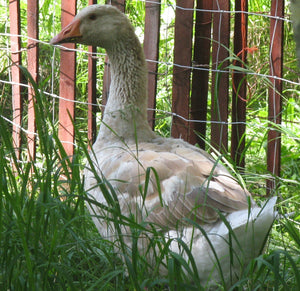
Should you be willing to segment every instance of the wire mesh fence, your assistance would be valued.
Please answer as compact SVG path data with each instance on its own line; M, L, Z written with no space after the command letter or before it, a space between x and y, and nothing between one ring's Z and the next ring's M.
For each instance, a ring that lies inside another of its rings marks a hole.
M209 143L225 155L229 152L237 167L245 172L261 174L269 181L267 185L268 190L276 189L282 163L286 158L286 153L299 150L299 78L288 3L281 0L265 1L177 1L139 1L110 1L127 14L136 28L136 32L144 46L149 72L149 124L162 135L179 137L205 148ZM11 125L12 134L19 160L34 159L38 147L33 106L34 94L18 65L26 66L48 101L53 120L69 155L72 155L76 140L74 125L87 141L93 141L109 94L109 61L102 50L80 46L50 46L49 41L81 8L98 1L52 1L2 1L0 5L1 13L0 25L1 53L0 71L1 97L1 118Z

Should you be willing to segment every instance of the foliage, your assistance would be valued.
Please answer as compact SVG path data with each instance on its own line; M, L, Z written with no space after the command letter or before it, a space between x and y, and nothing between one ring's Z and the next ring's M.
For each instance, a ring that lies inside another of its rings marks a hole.
M195 268L191 267L183 256L170 252L168 248L171 241L164 238L158 230L137 223L134 217L123 217L115 201L116 195L108 182L99 177L99 184L108 202L107 212L112 214L111 223L116 226L118 237L114 245L99 236L91 220L90 215L86 213L84 203L98 203L89 199L85 193L81 174L82 166L82 155L89 161L87 149L84 141L80 139L71 160L67 155L57 135L50 110L46 105L48 101L34 82L30 79L35 89L37 100L36 106L38 139L40 150L36 161L19 162L16 158L11 136L7 134L7 125L1 116L0 121L0 138L2 146L0 148L0 174L1 179L0 190L0 258L1 262L0 279L0 287L4 290L128 290L142 290L146 288L153 290L164 290L166 285L171 290L201 290L206 286L202 286ZM232 288L240 290L249 289L282 288L288 290L299 287L299 251L300 241L299 230L288 217L276 222L277 236L284 235L284 238L278 238L274 235L271 242L277 245L274 250L253 260L244 270L243 277ZM139 253L137 246L139 237L146 234L151 239L149 253L157 262L154 271L145 260L146 255ZM119 229L124 226L129 226L131 231L130 240L133 248L129 249ZM168 277L160 276L159 267L163 263L168 271ZM193 258L189 253L189 248L181 242L183 248L192 262ZM278 242L283 241L282 247L278 247ZM31 78L24 68L27 78ZM219 286L222 291L226 287Z
M188 277L184 271L186 264L184 259L168 251L168 244L155 229L148 230L154 236L153 245L160 247L161 255L157 254L158 262L167 257L168 278L161 277L157 268L152 273L142 254L127 251L120 236L121 248L117 249L109 242L99 236L85 208L85 202L90 202L83 188L82 167L88 157L86 149L86 129L87 109L85 104L76 104L76 142L75 153L71 160L67 156L57 136L57 114L58 100L42 94L42 90L59 95L59 50L50 48L48 44L40 43L40 76L39 85L34 84L37 98L36 110L37 116L38 152L36 161L27 160L25 142L23 150L23 161L17 161L11 137L11 126L4 118L12 119L10 84L0 83L0 282L0 290L141 290L147 288L151 290L199 290L200 286L196 273L190 270ZM284 78L292 82L283 82L283 122L279 130L282 136L282 173L277 193L280 197L278 211L281 216L275 223L265 254L252 261L244 270L243 277L230 289L243 290L273 289L278 290L299 290L300 248L300 215L299 211L300 197L300 146L299 125L300 121L299 80L291 23L286 22L284 33L285 40ZM258 14L249 16L249 47L257 46L259 50L248 56L247 70L251 73L247 79L251 87L247 104L246 167L244 177L251 191L259 197L265 195L266 163L266 144L268 127L267 114L269 55L268 17L264 17L270 9L270 1L249 0L249 10ZM170 136L171 118L166 112L171 112L171 100L174 23L172 1L162 1L163 22L161 28L157 99L156 131L165 136ZM60 1L45 0L40 2L40 40L47 42L60 28ZM87 54L77 53L77 91L78 101L87 102ZM140 36L143 31L144 1L127 1L126 9ZM9 80L10 62L8 51L9 41L7 36L0 34L0 80ZM133 243L144 228L132 218L126 219L117 213L112 221L121 225L130 223ZM0 33L9 31L7 19L7 0L0 0ZM98 79L102 81L105 57L99 50L97 68ZM22 35L26 35L26 1L21 1L22 21ZM98 82L98 95L102 96L102 83ZM87 0L78 2L79 9L87 4ZM26 49L26 37L22 37L22 48ZM27 66L26 53L23 53L23 66ZM230 43L230 58L235 58ZM23 122L26 129L26 110ZM106 184L108 195L113 196ZM121 253L123 260L115 253ZM23 141L27 139L23 131Z

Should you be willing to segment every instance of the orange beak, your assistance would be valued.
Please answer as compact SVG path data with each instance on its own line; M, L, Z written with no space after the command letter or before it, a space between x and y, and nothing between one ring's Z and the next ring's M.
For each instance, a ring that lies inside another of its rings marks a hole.
M74 43L78 38L82 37L82 34L80 32L80 21L79 19L75 19L68 25L63 29L62 29L60 33L55 36L50 42L52 45L64 43Z

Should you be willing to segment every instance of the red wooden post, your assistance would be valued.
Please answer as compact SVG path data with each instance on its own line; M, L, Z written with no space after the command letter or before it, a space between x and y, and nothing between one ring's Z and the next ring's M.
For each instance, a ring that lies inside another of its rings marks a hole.
M38 43L30 38L38 39L38 27L39 11L39 7L38 0L27 0L27 14L28 40L28 49L27 54L28 70L32 77L35 82L39 81L38 80L39 52L38 47ZM29 132L27 137L28 143L28 157L30 160L34 160L36 155L36 139L35 135L36 129L35 117L34 104L35 100L33 87L29 87L28 92L28 130Z
M93 58L94 53L98 50L94 47L89 46L88 51L88 52L93 54L88 56L88 134L89 146L93 144L95 142L97 133L96 124L96 114L99 108L95 105L97 101L96 102L97 97L96 82L97 77L96 74L96 59Z
M231 150L231 156L237 166L244 168L245 166L245 159L243 152L245 148L246 112L247 86L246 75L238 70L233 72L232 79L233 88L232 105L232 119ZM235 13L234 30L234 52L243 62L235 61L233 65L243 68L246 61L247 53L247 24L248 18L246 13ZM235 11L241 11L248 12L248 0L235 0Z
M59 100L59 124L58 135L64 146L64 148L68 156L72 156L74 152L74 125L72 120L74 120L74 111L75 89L76 81L75 83L76 69L76 53L72 51L62 50L61 49L60 72L60 96L64 98ZM76 0L72 0L68 1L62 1L61 6L61 20L62 28L66 26L71 22L74 17L76 13ZM64 44L64 46L70 49L75 49L75 44Z
M192 120L199 120L204 122L193 122L190 126L191 129L189 141L192 145L198 143L201 148L205 149L205 141L198 136L198 134L205 138L206 133L207 107L208 87L209 65L210 61L211 33L211 29L212 13L210 12L200 11L200 9L211 10L213 5L212 1L198 0L197 5L195 29L194 56L193 62L194 62L195 69L193 69L192 83L191 106L190 115Z
M19 36L20 34L20 1L10 0L9 3L10 30L11 36L10 35L11 46L11 53L12 65L11 69L13 86L12 84L12 96L13 118L13 143L15 148L16 158L19 160L21 156L21 130L20 130L22 119L22 104L21 87L20 85L22 78L21 72L18 65L21 65L21 40Z
M104 105L106 104L109 97L109 90L111 81L110 74L110 66L108 57L106 55L105 62L103 78L103 82L102 101L102 105ZM124 13L125 12L126 0L108 0L107 3L112 5L116 7L121 11ZM103 106L101 110L102 112L103 115L104 110Z
M120 11L125 12L126 0L111 0L107 2L110 2L110 4L117 7Z
M280 176L280 164L281 142L281 132L275 129L276 124L281 124L282 101L281 97L282 89L282 81L276 77L282 78L283 54L283 20L271 18L270 25L270 75L272 76L270 79L272 85L269 89L269 110L268 114L271 128L268 133L267 167L270 173L275 176ZM271 16L284 17L284 0L272 0L271 7ZM276 182L275 178L267 180L267 193L270 194L270 192L276 188Z
M90 144L88 145L92 145L95 141L97 132L96 131L96 114L99 108L95 106L96 102L96 83L97 79L96 74L96 60L97 59L93 58L93 54L97 51L96 47L92 47L90 46L89 45L88 50L92 55L89 54L88 61L88 139ZM96 4L97 4L97 0L89 0L89 5Z
M173 81L172 102L172 111L186 119L189 119L190 83L190 79L191 69L186 67L191 67L192 49L193 16L194 0L176 0L175 27L174 56ZM180 137L187 141L189 136L189 123L181 118L174 115L172 125L172 137Z
M227 152L228 142L228 119L229 79L229 73L225 73L217 72L217 70L226 70L226 68L229 64L229 62L224 60L230 55L227 48L229 47L230 27L230 13L224 13L221 11L230 11L230 0L219 0L214 2L214 8L216 11L213 16L213 35L212 66L213 70L212 77L212 100L211 117L212 121L211 128L211 144L218 150Z
M161 6L160 4L161 0L154 0L150 3L146 2L145 23L144 51L146 59L148 60L148 72L149 70L148 79L148 108L152 109L156 109L156 100L157 78L157 74L158 64L157 64L159 52L160 26L160 16ZM153 130L155 126L155 110L148 110L148 121Z

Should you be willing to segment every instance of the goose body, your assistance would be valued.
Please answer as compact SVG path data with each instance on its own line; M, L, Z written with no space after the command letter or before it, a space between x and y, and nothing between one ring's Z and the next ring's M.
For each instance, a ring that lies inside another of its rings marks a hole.
M212 246L218 256L224 279L228 285L232 280L232 273L236 274L236 280L241 267L260 253L273 221L275 198L262 209L254 203L249 192L236 181L224 166L217 162L206 152L179 139L160 137L152 131L147 122L147 67L141 46L127 17L114 7L107 5L91 5L81 11L68 26L52 39L51 43L76 42L105 48L111 62L111 84L109 97L104 116L97 139L90 154L94 171L88 163L85 172L85 188L92 199L103 205L108 205L107 199L98 184L104 179L110 183L117 195L119 206L124 216L134 215L138 222L151 223L163 231L167 239L179 236L191 249L196 263L200 278L204 283L211 279L220 283L219 269ZM95 204L89 203L88 208L101 235L113 241L117 239L114 226L105 219L109 214ZM220 217L219 213L226 217L238 241L233 240L232 246L237 259L231 260L228 242L230 234L227 227ZM178 244L173 239L170 247L173 252L180 252ZM200 229L194 227L192 221L198 224L207 234L206 238ZM147 240L139 245L140 249L147 248ZM121 230L125 234L130 231L125 228ZM207 236L211 243L207 242Z

